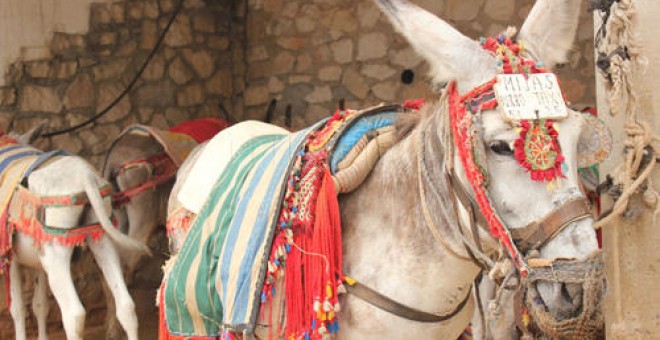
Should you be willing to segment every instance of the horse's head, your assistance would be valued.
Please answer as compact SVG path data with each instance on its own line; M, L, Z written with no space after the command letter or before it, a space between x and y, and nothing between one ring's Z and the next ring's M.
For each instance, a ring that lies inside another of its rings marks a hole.
M520 31L518 42L525 48L518 54L518 46L510 45L516 55L528 62L524 69L514 65L513 70L505 70L510 60L498 56L500 45L505 45L506 35L493 41L497 46L490 48L466 37L434 15L405 1L377 0L378 4L394 25L409 41L416 51L429 62L432 81L436 84L454 82L459 104L465 105L474 124L474 141L470 152L478 158L477 165L486 167L487 183L482 187L497 217L509 231L520 230L550 215L552 220L551 236L535 239L534 243L519 247L525 256L538 252L541 258L573 258L582 261L598 249L591 216L585 213L586 200L578 181L578 164L585 165L589 150L584 149L594 138L596 132L581 114L568 110L567 117L548 124L541 120L512 121L502 116L500 99L490 100L490 105L481 105L493 94L492 85L498 74L550 72L542 70L541 63L550 68L565 61L577 28L581 0L538 0ZM561 320L563 315L571 315L581 309L582 286L566 283L539 282L537 287L543 301L553 315ZM525 148L525 135L521 131L535 129L541 132L540 150ZM455 150L456 175L466 187L470 187L469 180L459 158L460 150ZM537 171L539 163L551 163L546 172ZM550 155L551 161L534 159ZM521 143L522 148L517 151L515 145ZM476 103L476 110L469 104ZM539 150L539 155L530 154ZM566 108L562 100L560 106Z

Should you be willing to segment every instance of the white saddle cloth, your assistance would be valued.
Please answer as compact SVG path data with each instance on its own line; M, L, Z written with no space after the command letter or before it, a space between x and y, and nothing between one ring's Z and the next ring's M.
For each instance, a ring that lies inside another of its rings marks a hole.
M209 195L213 186L232 158L235 152L238 151L243 144L254 137L277 134L280 135L290 133L286 129L270 124L265 123L258 121L244 121L221 131L211 139L201 153L199 157L192 167L177 196L178 201L187 209L198 214Z

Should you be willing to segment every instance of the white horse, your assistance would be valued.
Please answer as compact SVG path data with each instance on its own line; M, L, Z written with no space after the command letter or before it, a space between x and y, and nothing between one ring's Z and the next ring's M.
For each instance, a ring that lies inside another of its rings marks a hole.
M338 339L456 339L473 317L474 302L469 288L482 269L471 258L465 244L480 238L486 256L497 257L499 242L485 231L489 226L458 232L470 223L469 207L457 194L459 187L474 200L474 196L449 131L445 94L440 102L423 108L421 114L402 114L396 126L401 139L383 155L365 181L355 191L339 196L343 236L344 273L372 290L372 299L351 289L341 298ZM557 212L571 202L584 202L585 198L579 188L577 176L578 141L588 132L580 115L571 111L566 119L554 122L560 132L558 139L567 166L559 187L549 191L545 183L534 181L516 159L511 146L520 135L495 108L479 112L475 140L489 175L488 193L493 209L509 230L520 229ZM431 65L431 77L434 84L454 82L460 94L464 94L496 77L498 73L498 60L476 42L464 36L441 19L406 1L376 0L378 5L415 49ZM518 35L525 43L527 56L551 67L565 60L577 27L579 0L538 0ZM581 215L562 224L534 253L544 259L571 258L583 261L598 250L592 218ZM542 302L553 316L573 315L582 308L582 286L571 283L538 282L537 287ZM178 184L193 176L196 164L181 168L173 193L179 191ZM443 321L423 322L419 320L430 316L446 316ZM222 131L229 135L234 128ZM282 320L275 314L271 320Z
M77 156L65 156L36 169L27 179L28 189L34 194L40 196L66 196L82 193L86 194L94 214L86 214L84 205L58 207L54 209L46 209L45 222L49 225L65 229L73 228L97 218L105 233L95 242L87 237L87 244L91 250L116 301L117 309L117 316L129 339L138 339L138 322L133 301L124 282L118 254L114 242L127 250L149 252L146 247L124 235L114 227L110 218L111 206L100 195L99 188L107 184L92 167L89 163ZM48 298L46 284L46 279L61 310L64 328L68 339L82 339L86 312L75 289L71 274L71 257L74 250L72 246L62 245L56 242L46 242L39 247L35 246L35 239L18 231L14 236L13 251L10 273L10 289L11 303L10 312L14 321L16 339L21 340L26 339L25 322L25 304L22 297L22 285L20 271L22 266L36 270L35 291L32 303L34 313L37 318L39 340L47 339ZM31 132L19 137L19 142L27 144L35 138L39 129L33 129Z

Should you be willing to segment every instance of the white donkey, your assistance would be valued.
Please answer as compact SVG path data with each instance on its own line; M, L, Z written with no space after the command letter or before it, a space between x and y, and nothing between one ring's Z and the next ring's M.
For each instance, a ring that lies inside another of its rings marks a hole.
M90 221L95 215L103 229L104 233L96 243L87 236L87 244L91 250L116 301L117 307L117 317L130 339L138 339L138 324L134 303L124 282L118 254L113 241L121 247L135 251L149 252L142 244L129 238L117 230L110 219L111 208L109 202L105 202L99 192L99 188L107 184L92 167L89 163L77 156L65 156L48 163L32 172L27 179L28 189L34 194L42 197L49 196L66 196L82 193L86 194L94 214L85 214L85 205L67 206L47 209L44 220L49 225L66 229L75 227ZM75 289L71 274L71 259L74 247L47 241L39 247L35 247L35 239L18 231L14 236L10 275L11 314L14 321L16 339L22 340L26 338L25 321L25 306L22 296L22 285L20 271L22 266L36 270L35 291L32 302L33 310L38 322L39 340L47 339L48 298L46 284L46 279L61 310L64 328L68 339L82 339L86 312ZM27 144L37 137L38 129L34 129L28 133L19 137L19 142Z
M452 130L462 126L449 124L448 114L453 110L446 91L440 102L423 108L421 114L408 118L404 113L397 124L401 139L381 157L364 183L354 191L339 196L343 237L344 272L360 284L348 287L348 295L342 296L338 339L456 339L472 318L474 303L469 288L481 269L470 257L465 245L473 243L478 235L486 255L496 258L500 244L486 229L485 218L474 203L476 192L471 186L459 155L465 152L452 139ZM509 231L531 230L527 227L539 224L550 225L552 233L532 247L525 247L524 254L545 259L534 263L550 263L559 258L573 258L595 268L602 268L587 261L598 249L592 219L586 211L585 198L578 185L577 168L581 139L590 139L588 126L578 113L569 112L567 118L553 122L560 132L555 138L566 161L559 187L549 191L545 183L533 180L515 157L512 146L521 134L491 106L473 113L476 121L471 141L479 157L479 164L487 168L489 207ZM501 61L475 41L464 36L442 20L406 1L375 0L397 29L430 64L434 84L453 82L461 96L478 87L485 93L475 91L474 101L485 99L487 87L500 72ZM577 27L579 0L538 0L518 36L526 45L524 56L551 67L565 59ZM568 281L538 280L530 291L540 295L533 301L557 321L569 321L581 316L587 294L600 300L603 289L583 290L583 285ZM471 224L470 209L481 229L461 228ZM593 334L602 331L602 319L592 323ZM567 217L548 224L547 216ZM188 174L192 179L198 164L194 164ZM567 208L577 208L570 213L562 214ZM230 135L233 127L220 133ZM271 320L282 320L281 316L273 315ZM209 165L199 169L214 170ZM462 188L463 198L457 193Z

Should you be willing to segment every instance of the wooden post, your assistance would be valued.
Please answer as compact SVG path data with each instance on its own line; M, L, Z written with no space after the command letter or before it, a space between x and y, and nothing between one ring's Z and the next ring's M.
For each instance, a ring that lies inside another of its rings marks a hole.
M630 204L630 218L620 218L614 223L603 228L603 246L608 285L605 301L606 336L611 339L633 339L656 338L660 335L660 214L657 221L653 218L654 212L637 194ZM638 36L642 51L642 56L647 62L646 68L638 69L634 83L634 89L639 96L638 119L647 123L655 134L660 133L660 43L658 43L657 27L660 14L660 0L634 0L637 12L633 27ZM614 139L612 155L601 167L601 174L611 173L617 166L624 162L623 142L625 134L623 127L627 116L623 112L614 117L610 115L602 76L597 69L598 111L612 131ZM660 193L660 166L658 166L651 177L655 189ZM600 14L595 14L596 28L600 27ZM604 207L612 206L605 197Z

